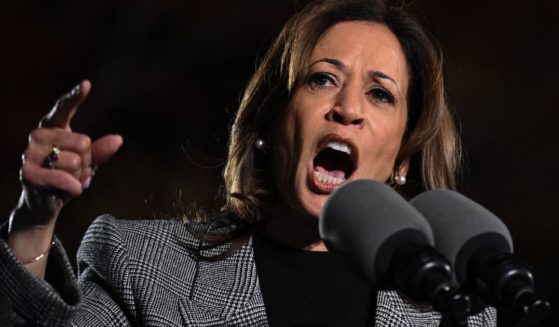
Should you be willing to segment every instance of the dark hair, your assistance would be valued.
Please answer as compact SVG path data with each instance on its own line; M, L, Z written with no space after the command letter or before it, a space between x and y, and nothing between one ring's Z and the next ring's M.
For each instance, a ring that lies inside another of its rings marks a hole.
M236 216L238 220L249 225L259 221L274 200L274 188L266 157L255 151L254 143L277 118L287 105L292 95L307 72L308 60L313 49L321 37L335 24L346 21L367 21L385 25L393 32L399 41L407 60L409 76L407 126L395 164L395 171L404 162L410 162L408 178L411 182L398 190L410 195L426 190L437 188L455 188L455 174L460 162L460 144L454 123L445 101L441 54L437 45L427 34L417 21L400 7L389 7L383 1L362 0L326 0L312 2L290 18L269 50L263 58L245 90L230 136L228 158L224 173L226 200L224 210Z

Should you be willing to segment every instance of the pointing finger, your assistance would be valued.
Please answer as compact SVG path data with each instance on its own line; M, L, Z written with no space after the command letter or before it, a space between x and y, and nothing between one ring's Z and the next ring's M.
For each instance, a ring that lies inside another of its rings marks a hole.
M84 80L74 87L71 91L60 97L53 108L40 122L39 127L50 128L58 128L70 130L70 122L78 107L88 95L91 88L91 84L88 80Z

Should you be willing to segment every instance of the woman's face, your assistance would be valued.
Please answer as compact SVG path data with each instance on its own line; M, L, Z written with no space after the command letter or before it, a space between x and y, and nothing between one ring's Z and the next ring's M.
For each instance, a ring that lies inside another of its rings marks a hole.
M310 56L308 74L298 87L269 137L272 143L272 168L275 183L281 203L304 214L317 217L329 193L347 181L359 179L372 179L384 182L391 177L406 125L408 77L407 63L399 42L393 33L384 25L367 22L344 22L335 25L322 36ZM403 175L407 169L406 165L400 168Z

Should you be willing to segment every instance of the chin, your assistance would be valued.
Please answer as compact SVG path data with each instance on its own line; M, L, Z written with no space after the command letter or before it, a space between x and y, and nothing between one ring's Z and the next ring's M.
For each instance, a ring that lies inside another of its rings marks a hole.
M321 210L328 196L323 194L318 194L307 191L305 195L300 199L300 206L301 210L305 215L313 217L318 219Z

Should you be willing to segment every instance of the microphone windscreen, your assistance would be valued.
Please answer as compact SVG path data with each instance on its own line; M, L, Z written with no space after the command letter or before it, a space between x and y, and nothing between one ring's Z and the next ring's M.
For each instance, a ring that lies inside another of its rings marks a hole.
M319 221L319 229L320 235L329 250L340 254L349 261L358 274L373 287L379 280L388 273L393 255L402 245L433 245L433 235L429 225L417 210L390 187L382 183L370 180L357 180L346 184L335 190L326 201L321 211Z
M513 245L510 233L503 222L487 209L457 192L446 190L433 190L420 194L409 202L428 220L434 233L436 249L450 261L454 268L456 276L459 282L465 282L468 262L478 250L487 250L499 253L512 253Z

